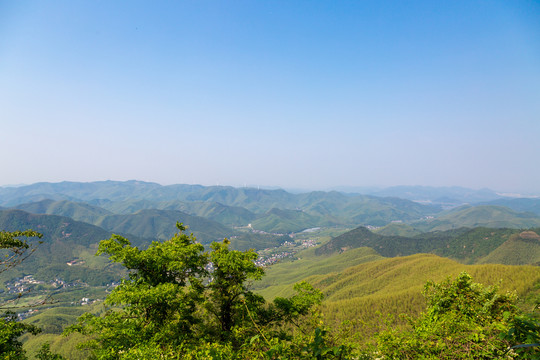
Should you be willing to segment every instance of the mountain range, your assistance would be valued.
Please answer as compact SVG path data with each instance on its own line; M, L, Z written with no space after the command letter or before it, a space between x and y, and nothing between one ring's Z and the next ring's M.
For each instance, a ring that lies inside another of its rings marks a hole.
M234 250L256 249L265 260L275 258L267 264L267 275L255 285L257 291L268 298L291 295L293 283L306 279L324 292L323 312L326 321L338 323L353 318L361 318L368 326L355 329L360 334L372 335L381 320L374 315L379 311L395 315L401 312L416 313L422 309L421 289L426 280L437 280L466 270L482 281L492 285L503 279L503 289L514 290L529 303L540 296L540 198L507 198L489 190L477 191L459 188L399 187L374 191L369 194L315 191L304 193L291 193L281 190L191 185L162 185L138 181L89 183L41 183L13 188L0 188L0 229L9 231L31 229L44 233L35 253L15 268L1 274L0 282L29 275L39 280L60 278L68 282L79 282L85 286L57 294L65 307L48 310L34 320L58 333L62 327L55 321L73 322L71 305L76 299L104 296L109 288L105 286L127 275L120 265L111 264L105 256L94 256L100 241L115 233L126 237L136 246L144 248L152 241L162 241L171 237L176 230L175 224L182 221L204 246L228 237Z

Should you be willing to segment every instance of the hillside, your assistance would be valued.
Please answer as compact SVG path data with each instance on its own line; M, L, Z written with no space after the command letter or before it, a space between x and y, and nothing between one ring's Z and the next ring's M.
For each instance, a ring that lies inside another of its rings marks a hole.
M26 203L35 198L42 201L44 196L54 200L69 200L84 201L119 214L131 213L145 209L180 210L192 215L203 216L226 225L246 225L257 220L263 225L260 231L277 232L294 229L304 229L313 226L316 218L318 227L327 224L365 225L383 226L393 221L414 221L440 212L440 207L422 205L408 200L360 195L347 195L336 192L313 192L298 194L292 194L282 190L265 190L250 188L237 188L222 186L176 185L162 186L158 184L135 181L118 182L114 181L83 183L66 182L58 183L41 183L13 188L0 188L0 206L11 206ZM281 229L276 225L275 214L270 214L270 219L262 220L265 214L273 209L302 211L307 215L306 224L290 224Z
M352 230L333 239L327 243L316 249L316 254L319 255L341 252L360 247L369 247L373 249L383 256L389 257L402 256L420 253L427 253L431 252L435 249L445 246L447 242L455 236L457 232L442 232L430 233L427 237L422 234L414 237L394 236L386 236L374 233L363 227ZM456 230L459 233L466 233L467 229Z
M269 232L284 233L300 232L306 229L316 227L325 227L339 225L343 225L338 222L330 220L323 216L315 216L300 210L284 210L275 208L270 210L263 215L258 216L258 218L252 221L251 225L255 229Z
M183 203L178 201L166 202L153 202L146 200L136 200L117 203L103 200L99 202L109 206L116 205L122 207L134 203L143 206L150 206L150 209L139 210L133 214L114 214L100 207L83 202L57 201L47 199L37 202L18 205L14 208L37 214L52 214L69 217L75 220L93 224L115 233L130 233L139 237L164 240L170 238L175 231L177 221L183 222L201 243L208 244L214 241L220 241L226 237L231 238L235 249L245 249L252 248L259 249L280 245L284 240L279 237L268 234L262 234L237 231L216 221L202 217L175 210L158 210L153 207L173 208L188 204L187 208L198 210L211 217L231 220L237 214L251 218L256 216L242 208L229 207L216 203Z
M501 199L495 200L488 202L480 204L483 205L490 205L503 206L511 209L518 212L530 212L540 216L540 198L517 198L515 199Z
M265 277L257 286L258 292L269 298L276 296L287 296L292 294L292 284L301 279L305 279L322 290L325 296L322 311L327 322L336 325L346 320L352 320L351 325L362 336L371 336L383 326L388 315L396 316L402 313L417 314L425 307L422 290L427 280L440 281L449 276L454 277L464 270L470 273L475 281L488 285L500 285L502 291L515 291L524 301L538 296L540 285L540 266L466 265L431 254L417 254L404 257L381 258L370 249L359 248L327 256L317 256L310 250L304 252L305 258L291 262L279 263L268 269ZM394 323L402 323L397 316ZM317 268L317 264L322 264L322 269Z
M419 254L411 256L374 261L348 268L344 271L322 276L313 276L307 279L326 294L322 309L328 322L336 324L348 319L358 319L356 326L361 335L371 335L385 323L381 316L405 314L418 314L425 306L421 292L426 281L440 281L449 276L454 277L464 270L472 275L475 281L488 285L500 285L501 291L515 291L523 300L537 293L540 282L540 268L535 266L473 265L465 265L433 255Z
M538 234L540 229L535 229L536 232L531 230L513 234L503 243L499 247L483 257L479 259L478 263L489 263L515 265L523 265L525 264L540 265L540 237Z
M124 233L128 231L137 236L162 240L168 239L177 231L175 226L176 222L180 222L189 227L189 231L193 233L201 243L208 244L214 241L219 241L236 234L232 229L213 221L199 217L190 215L180 211L170 210L145 209L132 214L124 215L110 215L104 216L98 219L95 224L96 225L113 232Z
M227 226L245 226L255 219L257 215L242 207L229 206L214 202L206 202L200 201L188 202L177 200L162 201L142 200L135 200L114 201L96 200L90 201L116 214L131 214L141 210L149 209L182 211L190 215L203 217L220 223Z
M380 235L389 236L397 236L412 237L421 234L422 232L407 224L401 223L391 223L383 227L375 229L374 232Z
M111 212L99 207L82 202L74 202L66 200L56 201L50 199L47 199L35 202L16 205L13 208L19 209L30 213L56 215L69 217L75 220L89 223L93 223L97 222L99 218L112 214Z
M521 239L517 242L509 241L522 231L517 229L497 229L480 227L471 229L467 228L462 228L451 230L423 233L407 237L403 236L388 236L372 232L365 228L361 227L336 237L315 250L315 255L320 255L345 252L355 248L364 247L371 247L380 254L387 257L403 256L421 253L431 253L450 258L468 264L487 262L517 265L534 264L538 261L532 254L540 250L540 243L534 239ZM517 249L523 250L526 241L529 256L517 256ZM508 244L499 249L504 243Z
M169 210L144 209L132 214L114 214L100 207L87 204L67 201L55 201L48 199L37 202L18 205L14 207L35 214L50 214L63 216L98 226L106 230L116 233L130 233L139 237L164 240L169 238L175 233L177 220L184 223L197 237L202 243L209 243L213 241L218 241L237 234L230 229L219 223L200 217L190 215L181 211Z
M36 279L45 280L51 280L58 277L66 281L80 280L93 285L100 285L118 280L121 275L117 266L111 266L106 258L94 256L99 241L110 238L111 232L87 223L75 221L69 218L53 215L42 215L32 214L19 210L2 210L0 214L0 229L7 231L13 231L23 229L31 229L43 233L42 244L38 245L38 250L22 263L13 269L2 274L2 279L13 278L18 276L32 274ZM134 244L141 244L146 241L133 235L128 235ZM81 262L76 266L68 266L67 261L77 260Z
M397 197L410 200L454 206L466 203L476 203L484 201L490 201L503 198L502 196L491 190L487 189L474 190L461 187L442 187L420 186L396 186L371 192L372 195L386 197L386 196Z
M465 206L442 213L435 219L426 220L415 222L411 224L414 228L423 231L448 230L460 227L467 227L471 228L476 227L507 228L523 229L540 226L540 217L532 213L526 212L518 212L508 208L500 206L486 205L478 206Z
M357 248L344 253L319 256L315 255L315 249L311 248L303 251L297 254L294 260L283 261L275 264L266 270L266 276L260 281L255 284L255 288L263 295L267 297L284 296L292 295L292 285L310 276L317 275L323 275L338 271L341 271L349 267L367 262L383 259L383 257L378 254L371 248Z

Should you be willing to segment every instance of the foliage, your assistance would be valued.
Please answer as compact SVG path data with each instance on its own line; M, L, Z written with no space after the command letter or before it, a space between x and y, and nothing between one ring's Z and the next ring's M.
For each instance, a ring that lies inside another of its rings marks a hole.
M510 323L511 325L507 333L503 334L503 338L508 341L518 344L511 347L511 352L516 354L521 359L532 359L536 360L540 359L540 321L529 314L517 315L510 319Z
M462 272L455 280L448 279L440 283L428 282L425 287L424 295L427 301L426 311L416 318L408 318L411 328L403 331L392 329L381 332L378 337L378 350L383 357L391 359L486 359L515 357L521 348L509 352L509 347L531 339L526 337L527 331L506 330L512 327L515 329L518 321L519 310L516 306L516 296L512 294L501 295L497 293L497 287L486 287L472 282L471 276ZM536 333L540 329L536 324Z
M50 345L47 343L45 343L36 355L37 360L63 360L64 358L60 355L51 352L50 349Z
M5 271L19 264L35 251L35 247L26 240L33 237L42 238L43 234L30 230L25 231L15 231L11 232L5 231L0 231L0 249L8 249L9 252L4 259L0 261L0 273ZM21 236L27 239L21 240Z
M40 332L40 329L32 325L23 323L17 321L17 317L15 313L9 312L0 317L0 355L6 359L26 359L25 353L22 347L22 342L17 338L26 333L36 334Z
M26 359L26 354L22 347L22 343L19 339L23 334L28 333L35 335L41 331L38 327L27 323L19 322L15 313L9 311L0 316L0 355L5 359ZM43 234L30 230L24 231L15 231L11 232L3 231L0 232L0 248L9 250L4 260L0 262L0 272L6 271L19 264L36 250L34 245L29 243L27 239L35 237L42 238ZM1 304L5 308L12 304Z
M104 253L109 255L110 260L120 263L130 271L128 278L112 291L105 303L110 307L103 317L85 313L66 333L77 332L93 337L82 345L91 348L97 358L108 359L183 358L188 359L217 358L275 358L272 351L277 345L286 348L289 353L316 352L321 359L338 358L346 352L346 347L327 350L325 333L305 326L304 331L314 330L314 338L300 334L295 335L293 329L303 327L297 320L310 314L312 307L322 301L322 293L305 282L295 285L296 294L289 298L278 298L270 304L249 289L250 281L260 279L263 274L263 269L255 265L256 253L251 250L241 252L229 249L230 242L226 239L220 243L213 243L209 252L205 252L203 246L196 242L195 236L183 234L185 227L177 223L178 232L169 240L162 243L154 242L145 250L132 246L128 240L116 234L100 243L98 254Z
M248 290L248 280L259 280L263 274L263 269L255 265L254 261L258 255L252 251L242 252L228 250L229 241L225 239L224 243L213 243L211 247L210 260L212 267L211 280L208 285L207 298L205 302L205 309L214 317L215 325L210 327L218 330L218 335L221 340L230 340L233 328L240 325L246 316L246 310L258 311L257 307L265 301Z

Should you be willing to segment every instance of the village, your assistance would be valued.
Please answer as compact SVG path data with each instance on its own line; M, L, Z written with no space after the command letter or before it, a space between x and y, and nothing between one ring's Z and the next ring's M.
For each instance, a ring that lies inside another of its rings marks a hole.
M302 250L307 248L316 246L317 244L316 240L312 239L306 239L304 240L288 241L284 242L281 246L272 248L268 248L258 251L259 258L255 262L257 266L267 267L277 262L287 258L293 258L296 253Z

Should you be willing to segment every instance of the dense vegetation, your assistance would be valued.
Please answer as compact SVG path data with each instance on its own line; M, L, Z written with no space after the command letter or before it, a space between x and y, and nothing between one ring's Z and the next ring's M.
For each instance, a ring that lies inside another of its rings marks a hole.
M81 317L76 325L69 328L68 332L76 331L92 337L85 343L99 359L202 358L238 358L273 357L273 353L301 357L311 352L303 336L294 337L290 327L302 317L308 315L313 306L321 302L321 293L305 282L295 286L297 294L289 298L277 298L270 304L247 288L249 281L260 279L264 270L253 263L257 255L252 251L241 252L229 249L229 240L212 244L211 252L205 252L203 246L195 242L195 238L180 232L168 241L161 243L155 242L145 251L132 246L128 240L119 236L100 242L99 253L107 253L112 261L120 263L130 271L129 279L125 279L107 298L106 303L111 309L101 316L88 314ZM347 352L344 346L335 352L341 354ZM324 341L320 328L316 334ZM179 224L179 231L186 229Z
M41 239L25 241L32 256L0 275L4 288L1 301L15 300L20 307L34 306L51 295L55 302L40 306L22 323L6 312L2 325L6 340L23 359L22 342L30 358L59 359L58 352L67 359L108 358L328 358L446 358L474 358L539 356L535 346L510 347L537 342L538 322L524 312L540 301L540 228L535 228L539 217L531 213L521 213L490 204L446 210L401 199L329 192L291 194L283 191L175 185L170 187L138 182L104 182L100 183L37 184L22 188L0 189L0 204L21 209L0 209L0 226L16 241L15 230L33 228L43 233ZM463 296L483 305L481 309L461 301L476 317L462 317L453 305ZM12 291L22 276L48 281L31 285L26 279L23 297ZM537 201L502 201L497 202L524 210L534 211ZM457 197L493 199L494 194L467 194L455 188ZM193 235L173 232L177 220L187 223ZM483 284L499 286L503 293L473 283L465 272ZM441 198L433 203L458 204L455 199ZM374 231L360 225L388 225ZM479 349L479 341L489 344L489 349ZM231 242L211 242L228 236ZM491 303L504 304L486 311ZM263 278L260 265L268 266ZM434 298L445 299L446 308ZM69 335L60 335L70 326ZM52 285L51 278L62 278ZM460 346L472 351L459 351Z
M116 235L100 242L98 254L107 254L112 261L124 266L130 275L106 298L106 311L99 315L85 313L65 333L79 333L87 338L79 346L86 347L91 357L102 359L285 359L313 358L320 359L372 358L405 359L490 359L495 357L518 358L538 358L540 354L535 344L540 339L540 322L519 310L516 294L499 294L497 289L474 284L468 274L462 273L454 280L448 279L440 283L428 282L424 292L427 302L426 312L408 318L408 326L389 326L376 334L376 342L371 345L351 338L323 324L316 310L323 297L323 293L305 282L295 285L296 294L288 298L278 297L269 302L249 289L250 281L260 279L265 272L253 262L258 256L252 251L229 250L229 240L213 243L209 252L193 236L184 234L185 227L177 223L179 232L166 242L153 242L147 249L139 249L122 236ZM39 333L39 328L32 324L19 322L7 312L0 323L0 352L8 358L24 359L25 355L18 337L24 333ZM12 267L30 246L18 237L42 236L31 231L23 232L2 232L2 247L11 249L14 254L7 266ZM339 295L347 282L346 277L338 276L326 283L325 292L330 299L350 299L350 293L343 298ZM44 344L36 355L40 359L61 359L60 355L52 353L48 344Z

